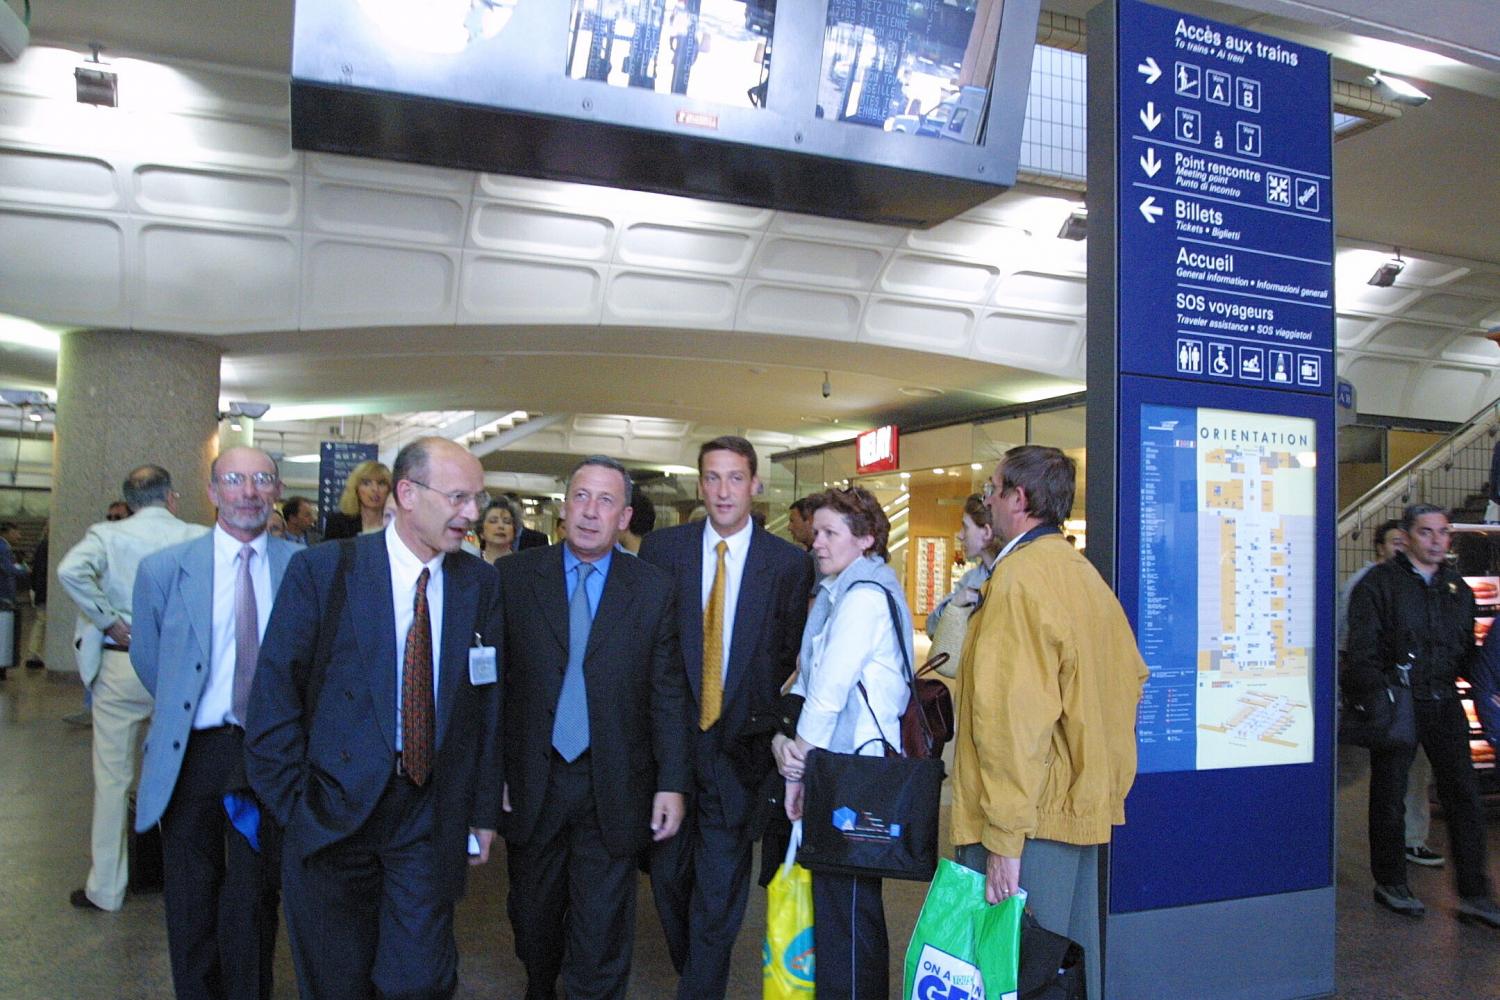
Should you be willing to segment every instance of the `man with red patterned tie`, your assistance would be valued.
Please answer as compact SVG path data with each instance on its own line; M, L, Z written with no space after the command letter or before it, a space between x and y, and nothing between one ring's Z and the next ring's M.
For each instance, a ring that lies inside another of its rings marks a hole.
M494 568L460 549L484 498L481 464L466 450L445 438L422 438L402 448L392 468L396 514L386 530L295 554L272 613L252 690L246 736L249 782L284 830L283 881L287 926L302 996L450 998L458 986L453 910L465 883L465 864L484 864L499 821L501 795L497 639L504 627Z

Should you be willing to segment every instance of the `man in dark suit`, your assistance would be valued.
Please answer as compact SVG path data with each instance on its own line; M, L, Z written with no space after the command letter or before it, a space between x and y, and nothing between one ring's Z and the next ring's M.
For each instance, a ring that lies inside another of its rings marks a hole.
M300 551L293 557L272 613L253 686L247 730L247 768L253 789L284 828L283 885L287 926L302 996L320 998L451 998L458 982L452 910L464 887L467 838L470 865L485 863L500 816L498 638L504 629L494 569L460 550L484 494L481 464L453 441L426 437L404 446L393 465L396 517L384 531Z
M505 609L505 827L510 884L509 909L518 956L527 970L527 998L554 998L560 974L569 1000L625 997L633 948L637 855L648 843L673 838L681 824L690 768L685 726L686 686L678 664L671 580L658 567L615 551L616 539L630 521L631 482L625 469L612 459L597 455L583 461L571 474L565 502L565 542L517 553L498 562Z
M760 752L741 743L741 732L752 714L773 710L785 681L795 669L813 578L805 552L770 534L750 519L752 498L760 489L756 451L744 437L724 436L703 444L699 453L700 490L708 513L706 521L653 532L644 539L639 557L668 571L674 583L682 670L692 694L688 724L693 746L694 776L682 835L654 849L651 865L653 892L673 960L681 975L678 997L699 999L725 996L733 945L740 928L749 891L753 838L747 829L759 784L774 766L768 745Z
M213 532L146 556L134 581L131 663L143 686L156 701L137 797L136 830L143 833L160 823L164 864L164 904L176 1000L263 999L272 996L272 968L279 899L279 839L273 823L261 823L245 782L243 726L258 653L277 589L296 545L268 535L267 523L281 486L274 461L261 449L237 446L221 454L211 465L209 495L218 512ZM233 794L245 817L232 823L225 796Z
M517 551L539 547L547 547L550 543L548 537L545 533L529 527L519 521L516 525L517 535L513 549ZM515 492L509 492L504 495L513 503L515 511L520 512L523 508L521 498Z

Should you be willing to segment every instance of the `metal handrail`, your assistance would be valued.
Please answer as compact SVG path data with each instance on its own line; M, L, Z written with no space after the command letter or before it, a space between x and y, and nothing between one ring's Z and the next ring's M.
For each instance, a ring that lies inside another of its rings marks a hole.
M1447 437L1435 443L1393 472L1348 506L1339 516L1337 533L1341 538L1352 525L1356 527L1362 522L1364 509L1388 505L1402 486L1409 492L1415 487L1416 479L1431 461L1446 450L1450 466L1454 455L1492 425L1500 422L1500 397L1485 406Z

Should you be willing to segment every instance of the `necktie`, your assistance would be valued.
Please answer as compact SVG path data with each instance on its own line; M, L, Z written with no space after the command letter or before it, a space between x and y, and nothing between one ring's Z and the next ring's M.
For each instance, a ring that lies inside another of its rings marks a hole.
M708 602L703 614L703 638L702 691L700 711L700 729L706 731L718 720L722 710L724 653L723 642L727 579L726 564L727 543L721 539L716 546L717 562Z
M424 567L417 579L413 618L405 640L402 680L402 763L405 774L417 786L424 785L431 772L434 737L434 710L430 620L427 599L427 586L431 571Z
M235 590L235 660L232 693L231 712L234 723L244 726L248 702L259 650L258 613L251 571L251 561L255 554L254 548L246 543L240 551Z
M569 617L569 653L562 687L557 705L552 737L553 747L568 762L573 762L589 747L590 737L586 689L583 668L584 657L591 628L592 617L585 583L595 569L590 563L579 562L577 569L577 580L570 600Z

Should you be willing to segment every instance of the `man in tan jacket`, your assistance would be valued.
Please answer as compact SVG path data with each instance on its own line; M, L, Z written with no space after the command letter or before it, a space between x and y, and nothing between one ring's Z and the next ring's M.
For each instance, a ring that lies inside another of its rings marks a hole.
M1024 887L1039 923L1080 943L1085 950L1089 996L1100 996L1098 845L1109 842L1112 825L1124 823L1124 800L1136 773L1135 718L1147 670L1121 606L1100 576L1059 530L1073 505L1075 463L1055 447L1022 446L1008 450L983 491L997 535L1006 543L969 625L961 661L954 771L953 840L959 862L985 874L987 901L997 903Z

